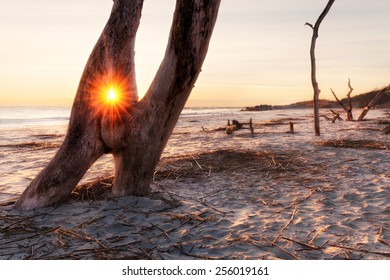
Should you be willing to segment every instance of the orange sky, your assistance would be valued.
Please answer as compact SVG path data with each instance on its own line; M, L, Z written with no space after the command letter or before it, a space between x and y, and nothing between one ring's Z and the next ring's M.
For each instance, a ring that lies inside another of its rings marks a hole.
M187 106L249 106L259 104L282 104L311 99L309 48L312 30L303 24L308 21L314 23L326 4L327 0L271 0L223 0L208 55L201 74ZM108 18L112 4L111 0L56 1L42 0L0 1L0 31L2 35L0 47L0 105L71 105L86 61ZM390 2L382 0L361 1L347 0L337 0L322 24L317 46L318 79L322 98L331 98L330 86L341 97L347 93L347 82L350 77L356 94L389 84L390 70ZM175 0L145 0L142 21L137 37L136 50L137 78L140 97L146 91L164 54L174 7Z

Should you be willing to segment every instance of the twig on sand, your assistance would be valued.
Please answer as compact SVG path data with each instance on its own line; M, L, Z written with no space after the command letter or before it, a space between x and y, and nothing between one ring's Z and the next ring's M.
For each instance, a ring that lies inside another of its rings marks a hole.
M93 236L88 234L84 231L84 233L82 234L78 233L74 230L68 230L61 227L58 227L54 232L57 236L61 236L64 235L68 236L72 238L77 238L81 240L88 241L93 241L95 242L103 248L106 249L107 247L100 241Z
M180 247L178 248L181 254L191 257L204 260L217 260L217 258L210 257L206 256L202 256L186 252L184 250L182 246L177 246L177 245L174 247Z
M55 228L52 228L38 232L30 236L24 236L20 238L15 239L2 243L0 243L0 247L4 245L10 244L16 242L24 240L30 240L34 238L35 237L46 234L52 232L54 232L60 228L60 226L59 226Z
M200 169L202 170L203 169L197 160L196 160L194 156L192 156L192 158L195 162L199 168Z
M151 225L159 230L168 238L169 238L169 234L167 232L156 225L152 223L150 223Z
M283 236L282 238L289 241L293 242L308 248L308 249L315 250L321 250L322 248L320 247L311 245L307 243L292 239L292 238L285 237Z
M86 221L74 227L73 230L75 230L84 226L84 225L88 225L93 223L100 219L104 218L102 217L94 217L90 219L89 219Z
M142 252L147 256L149 256L147 257L151 260L156 260L150 253L145 250L146 249L140 248L138 246L138 249Z
M290 209L295 206L302 203L312 196L315 192L319 190L319 188L313 188L315 189L311 189L306 196L300 199L295 200L291 205L284 208L285 209Z
M262 238L267 242L272 246L273 246L277 248L283 252L287 254L293 258L297 260L301 259L300 258L294 254L290 252L289 252L285 249L278 245L274 242L270 240L265 237ZM260 247L255 244L252 244L258 247ZM252 238L253 240L253 237L249 237Z
M192 227L189 229L187 230L191 230L199 226L205 222L212 219L214 216L214 214L213 214L208 217L204 219L197 224Z
M169 234L177 230L185 225L191 221L191 219L187 219L178 226L165 231L161 229L157 228L162 232L156 235L149 237L148 240L149 240L160 237L160 236L164 235L168 237L169 239Z
M379 238L378 237L378 242L379 242L390 247L390 243L387 241L383 239Z
M1 228L0 227L0 232L4 231L13 226L21 223L31 219L40 215L42 214L34 214L36 215L29 216L23 219L21 219L8 225Z
M359 252L372 254L381 255L385 256L390 257L390 252L385 252L371 251L363 249L355 248L347 246L345 246L334 244L329 244L329 246L334 247L335 247L348 250L355 251Z
M277 242L277 241L282 234L283 231L290 225L293 220L295 215L296 215L297 211L297 207L295 207L289 220L281 229L278 233L278 234L272 242L273 243Z
M217 212L221 214L227 214L230 212L225 212L218 209L206 203L205 202L198 199L196 200L195 201L203 205L204 206L208 207Z
M390 243L382 238L383 236L383 227L380 227L379 229L377 241L381 243L390 247Z

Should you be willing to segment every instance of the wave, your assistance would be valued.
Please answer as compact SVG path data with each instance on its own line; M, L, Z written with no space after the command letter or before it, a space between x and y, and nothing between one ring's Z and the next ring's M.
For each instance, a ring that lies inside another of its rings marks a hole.
M48 117L44 118L24 118L4 119L0 119L0 127L10 127L30 125L40 125L61 124L65 124L69 121L69 117Z
M65 124L69 122L70 108L64 107L0 107L0 127L11 127L32 126L36 125L41 126ZM223 115L240 113L240 108L216 107L190 107L184 109L181 114L181 118L196 117L202 117Z
M240 108L231 108L211 107L207 107L205 108L201 107L198 107L194 108L186 108L182 111L181 116L182 117L187 117L212 116L219 115L236 114L240 112Z

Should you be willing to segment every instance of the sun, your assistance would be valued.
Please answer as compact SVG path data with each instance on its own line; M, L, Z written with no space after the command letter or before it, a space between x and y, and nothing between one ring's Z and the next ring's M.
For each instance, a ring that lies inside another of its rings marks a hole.
M114 88L112 87L111 86L107 94L107 102L113 103L117 101L118 97L118 95Z
M126 117L132 109L132 105L136 103L137 98L136 87L130 85L128 80L126 77L119 74L108 73L106 74L97 74L90 83L90 88L89 90L90 94L87 101L96 116L100 116L109 121L113 125L123 122Z

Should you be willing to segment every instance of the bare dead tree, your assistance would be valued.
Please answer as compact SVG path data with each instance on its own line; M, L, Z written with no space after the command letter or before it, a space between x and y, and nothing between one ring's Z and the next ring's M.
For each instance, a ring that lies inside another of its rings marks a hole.
M351 84L350 79L348 79L348 83L349 91L347 94L348 106L348 108L339 100L332 88L330 89L332 93L336 100L346 113L346 120L349 121L353 121L353 116L352 112L353 106L352 108L351 94L354 89L352 88Z
M362 121L367 114L369 110L373 108L383 95L384 94L386 94L390 89L390 85L380 90L375 96L369 103L367 106L365 106L363 110L357 120L360 121Z
M313 31L310 50L311 64L311 77L312 85L314 92L313 100L314 114L314 121L315 135L320 137L320 126L319 103L319 97L320 91L316 77L316 64L315 51L316 41L318 37L320 24L328 13L335 0L329 0L325 8L317 20L314 26L309 23L304 24L311 27Z
M164 57L155 77L143 99L138 101L135 75L134 56L135 39L141 16L143 0L114 0L110 18L92 52L82 75L73 105L67 134L62 145L47 167L42 170L26 189L16 203L15 208L25 210L52 205L65 200L92 164L105 153L113 153L115 163L115 177L113 185L113 194L117 196L132 195L144 195L149 192L154 170L160 158L162 152L197 79L204 61L219 9L220 0L177 0L168 43ZM107 94L114 86L117 90L117 98Z

